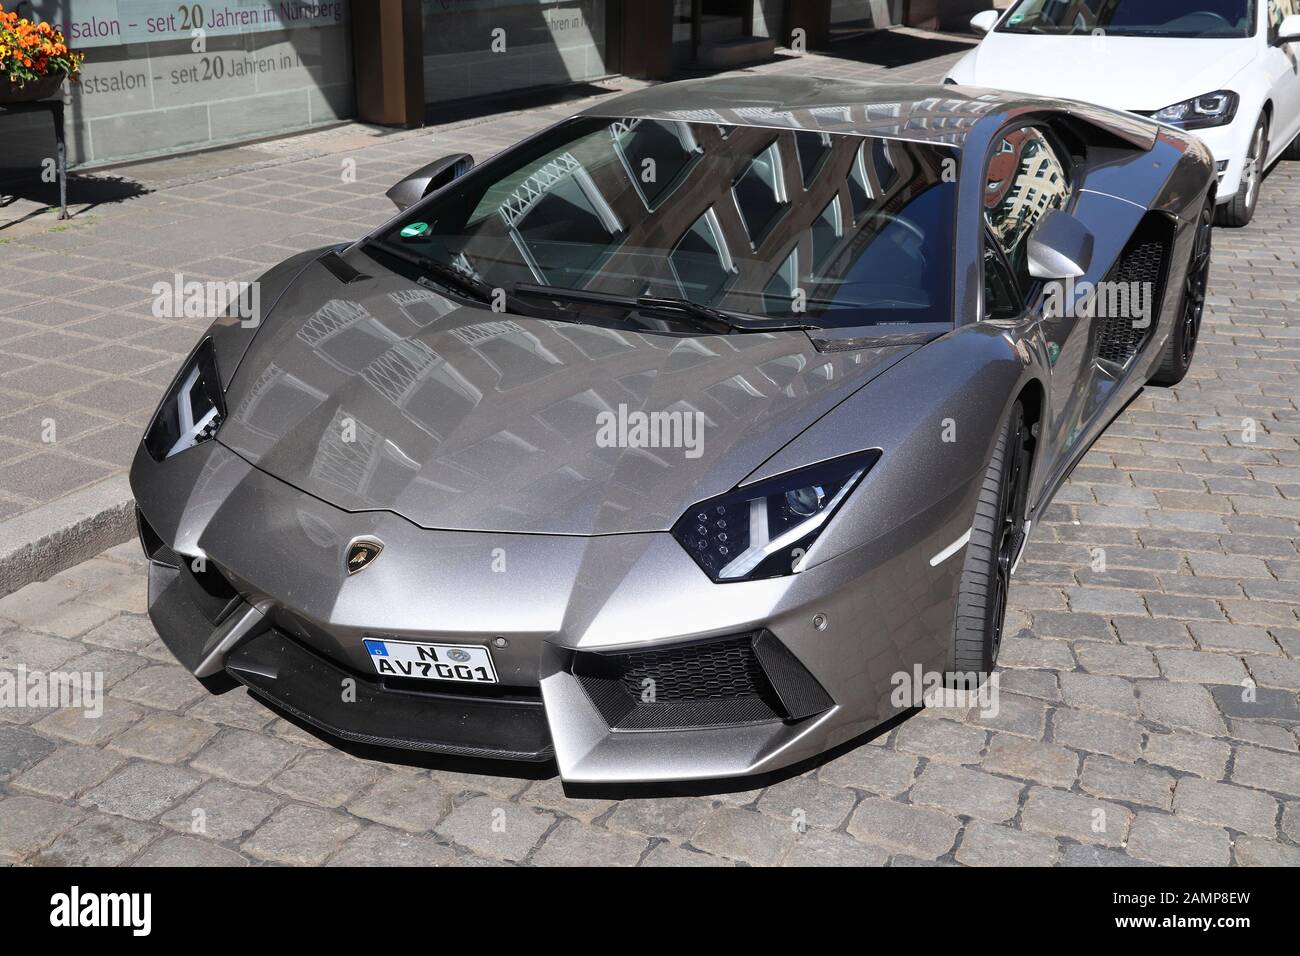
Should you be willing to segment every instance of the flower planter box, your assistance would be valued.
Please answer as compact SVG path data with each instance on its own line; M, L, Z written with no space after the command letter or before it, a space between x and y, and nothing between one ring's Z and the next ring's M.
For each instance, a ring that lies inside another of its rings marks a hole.
M10 82L0 82L0 106L11 104L30 102L51 98L58 93L65 79L65 75L44 76L39 79L31 81L20 87Z

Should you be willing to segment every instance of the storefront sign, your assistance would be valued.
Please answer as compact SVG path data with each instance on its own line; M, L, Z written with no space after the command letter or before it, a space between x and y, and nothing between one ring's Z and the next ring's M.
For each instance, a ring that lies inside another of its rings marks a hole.
M221 0L217 2L182 3L175 0L60 0L34 0L33 7L38 16L49 21L63 32L70 45L76 49L168 40L193 40L198 29L208 36L216 36L335 25L345 22L348 4L342 0Z

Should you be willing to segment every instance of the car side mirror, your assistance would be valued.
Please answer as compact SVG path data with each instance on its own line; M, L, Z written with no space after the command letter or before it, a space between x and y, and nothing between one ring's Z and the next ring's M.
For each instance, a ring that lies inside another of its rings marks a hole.
M1051 210L1042 217L1028 237L1028 267L1031 276L1038 279L1057 280L1080 277L1086 274L1091 265L1095 241L1093 233L1078 219L1060 210Z
M1300 15L1293 14L1285 17L1280 25L1276 42L1279 44L1300 42Z
M971 19L970 24L971 28L976 34L983 35L990 33L999 21L1001 14L999 10L986 10L977 14Z
M427 195L439 189L468 172L474 165L474 157L469 153L448 154L428 164L405 177L389 189L386 194L399 210L404 210L418 202Z

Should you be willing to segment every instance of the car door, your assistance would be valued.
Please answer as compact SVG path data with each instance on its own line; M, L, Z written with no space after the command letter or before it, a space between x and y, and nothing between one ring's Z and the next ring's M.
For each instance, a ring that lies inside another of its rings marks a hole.
M1012 283L1019 308L1036 319L1051 374L1047 427L1054 430L1067 420L1060 412L1075 405L1075 391L1081 388L1091 357L1087 324L1069 309L1047 315L1043 282L1030 276L1028 264L1028 238L1035 225L1049 211L1066 209L1071 199L1071 183L1063 152L1054 144L1047 130L1029 124L1008 130L999 138L987 162L984 179L984 219L994 249L985 254L986 299L994 292L989 275L998 275L997 283ZM1057 450L1068 444L1053 432L1046 447ZM995 272L991 255L1002 264Z
M1300 13L1300 0L1267 0L1267 25L1266 46L1262 64L1268 78L1274 109L1270 139L1270 156L1277 156L1300 132L1300 44L1278 44L1279 28L1286 16Z

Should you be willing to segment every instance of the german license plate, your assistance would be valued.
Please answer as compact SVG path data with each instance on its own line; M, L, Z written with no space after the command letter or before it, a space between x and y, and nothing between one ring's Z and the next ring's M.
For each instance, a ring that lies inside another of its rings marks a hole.
M485 646L410 642L382 639L366 638L364 645L378 673L385 676L476 683L497 683L498 679L494 668L489 649Z

